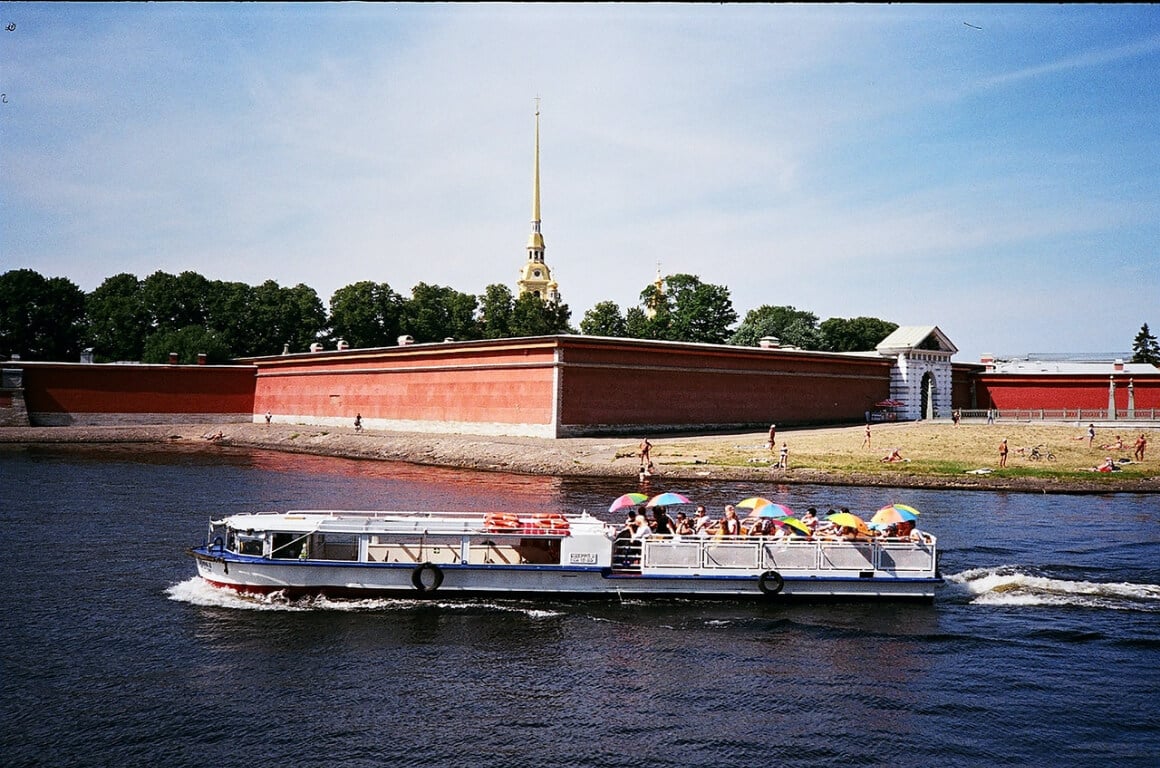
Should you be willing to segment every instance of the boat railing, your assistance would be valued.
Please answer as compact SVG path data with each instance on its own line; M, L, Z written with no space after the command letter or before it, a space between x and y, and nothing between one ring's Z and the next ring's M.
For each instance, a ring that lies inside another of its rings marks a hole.
M765 537L727 537L715 538L654 536L634 543L639 551L639 566L646 569L713 570L842 571L862 573L868 571L913 572L934 572L936 564L936 544L932 536L929 541L913 542L905 540L858 541L774 539ZM625 560L636 553L630 551L630 545L621 540L615 550Z

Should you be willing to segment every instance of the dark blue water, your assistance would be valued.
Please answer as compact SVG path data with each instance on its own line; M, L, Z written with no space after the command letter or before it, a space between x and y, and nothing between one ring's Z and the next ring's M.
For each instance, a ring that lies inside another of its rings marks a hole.
M202 540L208 518L242 510L323 507L425 509L603 510L611 499L633 488L616 481L516 477L257 452L101 449L33 450L0 449L0 655L0 764L7 766L590 766L1154 766L1160 751L1160 507L1155 496L1058 496L708 483L653 484L653 490L678 490L714 508L757 493L794 507L844 505L863 512L897 500L922 509L922 527L939 535L948 582L933 605L752 602L571 603L378 601L287 605L244 601L201 587L183 549Z

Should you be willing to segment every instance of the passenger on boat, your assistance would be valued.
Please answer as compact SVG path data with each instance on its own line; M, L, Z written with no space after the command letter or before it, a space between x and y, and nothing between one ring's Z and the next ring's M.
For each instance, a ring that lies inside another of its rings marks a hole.
M639 512L635 519L635 527L633 535L633 539L643 539L650 535L652 531L647 518L643 512Z
M654 521L653 519L652 530L658 535L671 535L673 531L672 521L668 516L664 507L656 507L653 512Z
M758 517L754 522L749 531L749 536L768 536L774 533L774 525L771 518Z
M816 531L819 522L816 513L816 509L812 507L806 509L806 511L801 518L801 520L812 532Z
M694 531L691 521L688 518L685 512L682 511L677 514L675 533L679 535L693 535Z
M931 538L926 534L915 527L912 527L907 537L912 542L924 544L928 544L931 542Z
M708 528L711 521L704 506L698 506L695 513L693 521L693 529L695 534L703 536L708 535Z
M718 535L736 536L741 534L741 524L736 514L735 507L728 504L725 508L725 516L720 522L718 529Z

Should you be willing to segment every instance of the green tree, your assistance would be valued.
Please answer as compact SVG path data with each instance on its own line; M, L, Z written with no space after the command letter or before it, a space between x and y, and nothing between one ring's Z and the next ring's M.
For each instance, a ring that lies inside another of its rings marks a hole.
M291 287L282 287L272 280L268 280L252 290L253 302L248 314L249 337L244 344L236 348L239 354L247 356L262 356L279 354L286 349L293 352L306 351L313 342L324 339L327 331L327 317L323 303L314 289L302 284Z
M897 329L899 325L881 319L866 317L859 317L851 319L829 318L821 323L819 329L821 337L821 349L835 352L868 351L874 350L879 343Z
M177 353L179 364L195 364L200 354L206 354L208 363L225 363L231 359L231 352L217 333L202 326L192 325L181 329L160 331L152 334L146 342L142 360L147 363L168 363L170 353Z
M571 315L570 310L566 304L555 302L546 302L540 297L530 293L525 293L516 299L513 306L511 333L513 337L523 337L566 334L573 332L569 324Z
M78 361L85 334L85 293L67 278L46 278L32 269L19 269L0 274L0 355L16 355L29 360Z
M1133 343L1133 356L1131 362L1136 363L1145 363L1160 366L1160 346L1155 336L1150 333L1148 324L1144 322Z
M405 331L419 343L441 341L447 338L466 340L480 338L480 330L475 317L478 301L475 296L457 291L451 288L419 282L412 290L411 299L405 302L403 309Z
M604 301L598 303L586 313L580 324L581 333L586 335L612 337L624 337L628 335L627 322L621 312L619 305L611 301Z
M781 306L763 305L747 313L741 324L729 340L731 344L743 346L757 346L761 338L768 336L776 337L783 346L794 346L804 349L816 350L821 348L822 342L817 316L810 312L798 310L791 306Z
M151 328L151 315L145 305L141 283L136 276L128 273L121 273L105 279L93 292L86 295L86 313L89 325L88 344L94 351L94 360L98 362L125 361L142 361L145 343Z
M514 297L510 288L502 284L494 284L487 286L484 293L480 298L480 324L482 328L482 337L489 339L507 338L511 336L511 329L514 307Z
M142 300L149 314L151 331L177 330L191 326L206 327L207 318L206 301L210 292L210 282L198 273L187 271L177 275L158 271L142 280Z
M255 288L241 282L207 281L206 286L207 292L203 299L204 317L204 327L215 334L216 339L228 349L234 357L253 355L256 327L253 316L256 306Z
M645 310L640 307L629 307L625 313L625 319L626 337L636 339L650 339L657 338L655 331L654 318L649 317Z
M723 286L704 283L695 275L678 274L667 277L665 282L672 313L668 339L679 341L712 343L721 344L731 335L730 327L739 319L732 305L729 289Z
M346 340L352 347L360 348L393 345L402 331L404 299L385 283L377 284L370 281L362 281L336 290L330 301L330 321L333 337Z

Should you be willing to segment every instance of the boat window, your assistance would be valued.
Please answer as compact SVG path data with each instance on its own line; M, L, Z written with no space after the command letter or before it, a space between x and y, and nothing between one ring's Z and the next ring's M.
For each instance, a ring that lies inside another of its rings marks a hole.
M307 538L304 534L290 533L274 533L271 557L282 559L297 559L302 555Z
M359 539L358 534L315 534L310 537L308 549L310 559L330 560L353 561L358 559Z

